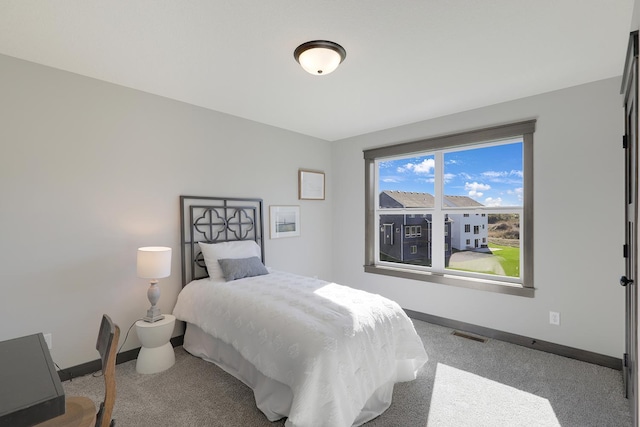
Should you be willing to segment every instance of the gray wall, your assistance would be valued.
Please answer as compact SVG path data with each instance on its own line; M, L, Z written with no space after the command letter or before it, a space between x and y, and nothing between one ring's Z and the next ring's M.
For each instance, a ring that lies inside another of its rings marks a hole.
M0 340L38 332L53 333L53 359L63 368L99 358L94 348L101 313L109 313L122 330L122 339L132 323L144 314L149 305L146 295L148 281L136 277L136 251L139 246L165 245L173 248L172 276L160 281L162 293L159 305L164 313L171 312L180 288L179 233L179 195L263 197L266 214L270 205L300 205L302 236L275 240L266 239L266 265L302 274L329 278L331 271L331 191L325 201L298 201L297 196L297 168L325 170L329 189L332 179L329 144L323 141L193 106L0 55L0 287ZM140 346L134 331L128 337L124 350Z
M336 281L388 296L408 309L621 358L624 347L624 291L616 282L625 269L622 256L624 182L621 137L624 131L620 78L615 78L396 128L335 142L332 152L334 219L345 212L351 212L350 221L334 221L333 277ZM362 265L364 260L364 172L363 149L528 119L537 118L537 129L534 136L535 262L535 298L525 298L364 273ZM549 311L561 312L561 326L549 325Z
M135 274L136 248L148 245L168 245L174 249L172 277L162 280L161 310L171 312L180 288L178 198L180 194L262 197L266 205L292 204L301 206L302 237L266 241L267 266L328 279L389 296L406 308L618 357L623 349L623 290L616 283L623 270L621 251L623 236L622 109L617 78L331 143L0 55L0 145L0 236L0 340L35 332L53 333L53 358L63 369L98 358L93 347L100 315L108 312L124 331L145 312L147 283ZM539 119L535 140L535 218L536 298L528 299L363 273L364 193L362 149L528 118ZM327 201L297 201L297 168L324 169L327 180ZM548 324L548 310L561 311L563 323L559 328ZM132 331L123 350L140 346Z
M634 0L634 4L632 18L631 22L630 31L634 31L639 29L640 27L640 0Z

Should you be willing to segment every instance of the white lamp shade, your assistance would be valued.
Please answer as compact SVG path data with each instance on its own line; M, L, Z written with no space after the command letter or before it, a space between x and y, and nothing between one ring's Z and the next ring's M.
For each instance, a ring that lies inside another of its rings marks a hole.
M168 277L171 273L171 248L167 247L143 247L138 249L137 256L137 276L141 278L156 279Z
M339 53L331 49L318 47L320 48L312 48L305 51L300 54L298 60L303 69L311 74L318 75L325 75L334 71L340 64L342 59Z

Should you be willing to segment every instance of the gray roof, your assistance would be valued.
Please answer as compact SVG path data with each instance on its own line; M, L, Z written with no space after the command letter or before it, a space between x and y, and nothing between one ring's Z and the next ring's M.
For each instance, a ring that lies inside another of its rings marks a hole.
M430 207L434 207L434 198L431 194L427 193L413 192L391 191L384 191L381 193L386 195L402 207L409 208Z
M445 203L448 207L480 207L484 205L471 198L467 196L458 196L444 195Z
M389 190L381 191L381 195L384 194L403 207L408 208L430 208L434 207L434 196L428 193L416 192L408 192ZM446 206L451 207L472 207L485 206L467 196L457 196L445 195L444 197Z

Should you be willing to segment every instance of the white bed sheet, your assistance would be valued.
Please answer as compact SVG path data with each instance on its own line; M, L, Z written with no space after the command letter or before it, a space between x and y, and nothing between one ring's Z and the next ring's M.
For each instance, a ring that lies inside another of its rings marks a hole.
M200 280L190 283L180 293L174 312L177 318L197 326L200 330L227 345L227 350L220 350L232 358L237 354L262 376L276 382L253 381L245 371L222 366L254 389L257 405L271 421L287 415L287 427L345 427L362 424L383 412L390 403L393 383L415 379L417 371L427 360L427 355L411 321L396 303L380 296L328 282L281 272L273 272L267 275L226 282ZM185 335L185 348L199 356L212 360L221 359L220 355L201 353ZM271 394L281 396L272 402L268 401ZM279 389L277 383L285 386L283 391ZM277 392L272 394L274 384ZM290 398L281 398L288 393Z
M293 398L293 394L290 388L284 384L265 376L235 350L231 345L211 336L195 325L188 323L185 333L183 348L191 354L210 362L214 363L252 389L257 406L263 413L269 421L276 421L288 416ZM373 419L383 413L391 405L394 381L389 381L378 389L369 399L352 425L359 426Z

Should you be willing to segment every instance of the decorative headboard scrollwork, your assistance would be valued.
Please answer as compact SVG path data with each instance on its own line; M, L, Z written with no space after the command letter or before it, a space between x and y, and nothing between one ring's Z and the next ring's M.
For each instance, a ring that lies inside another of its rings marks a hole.
M190 196L180 196L181 249L182 277L183 286L194 280L208 277L203 256L198 246L199 242L215 243L245 240L254 240L261 248L262 259L264 263L263 220L263 206L262 199L250 198L252 199Z

